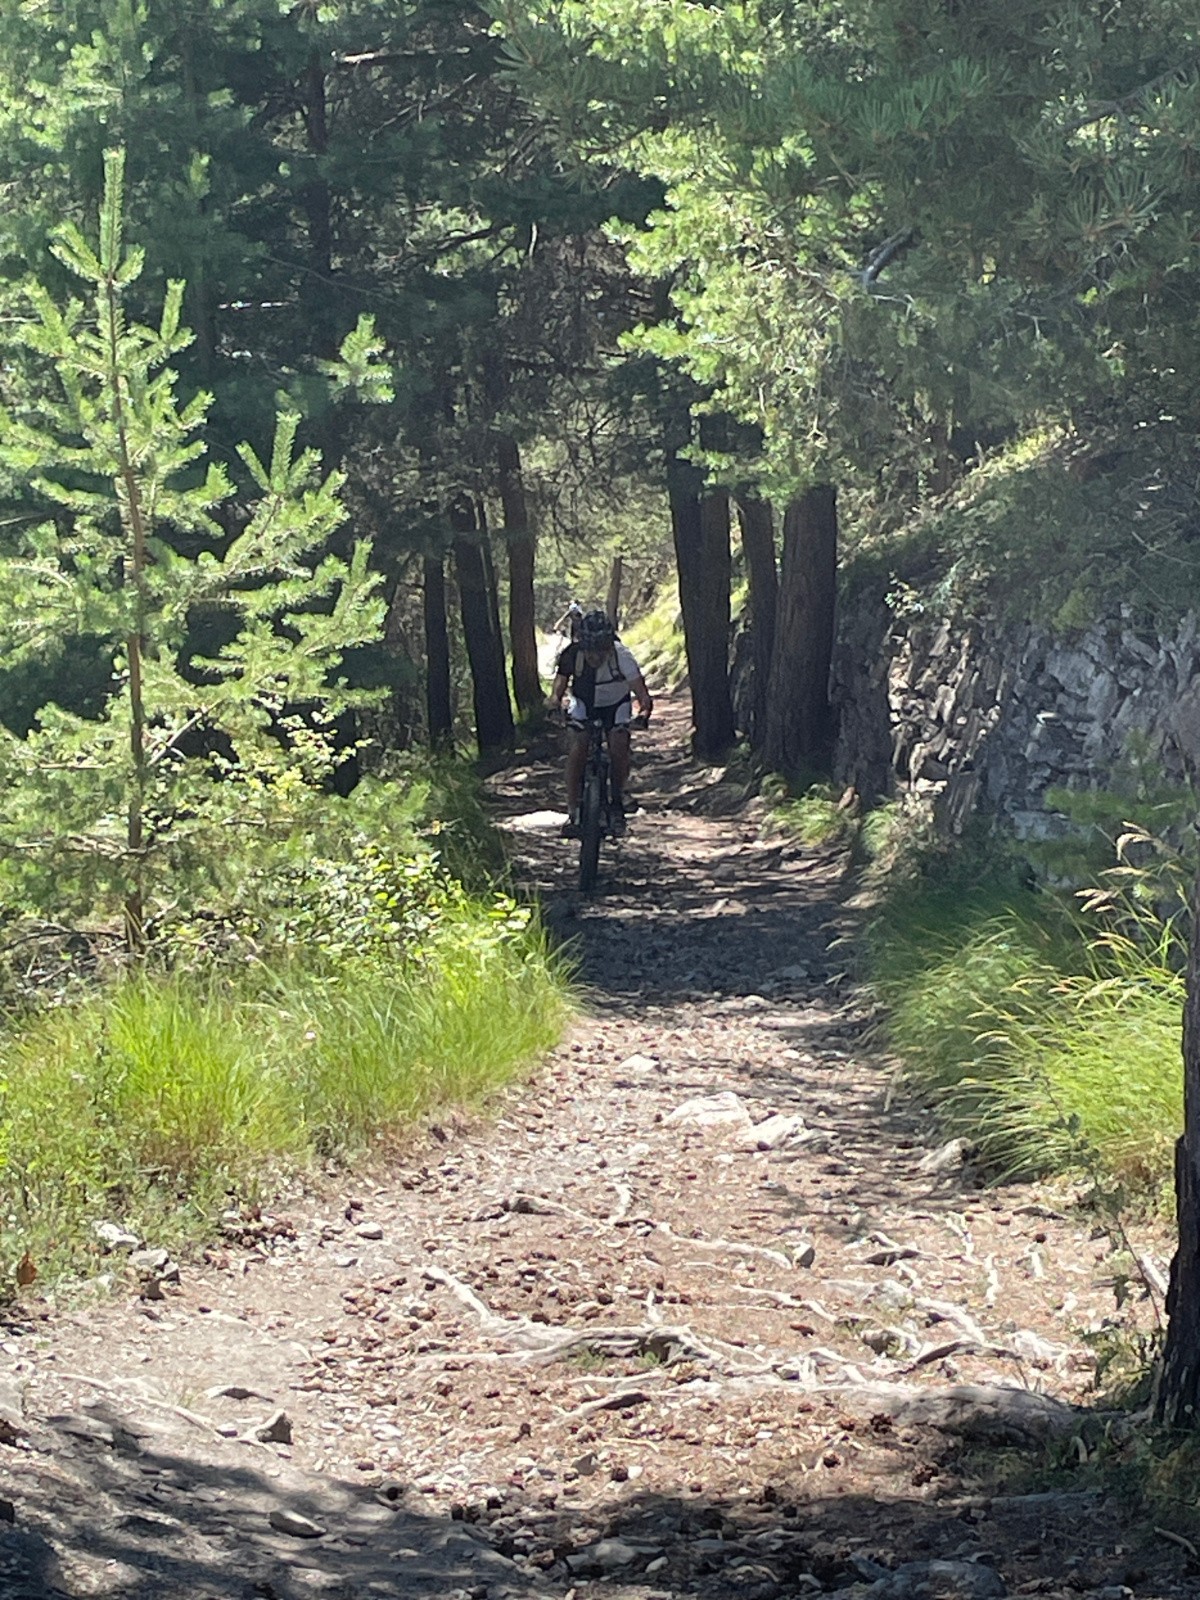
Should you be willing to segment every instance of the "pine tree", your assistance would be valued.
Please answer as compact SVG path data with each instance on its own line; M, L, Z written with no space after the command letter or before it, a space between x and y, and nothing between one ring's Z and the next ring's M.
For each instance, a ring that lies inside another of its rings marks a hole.
M26 469L48 514L0 564L5 597L0 664L11 666L84 635L97 642L112 664L110 691L98 715L89 718L46 704L29 736L0 737L0 851L14 900L45 915L104 913L119 903L130 948L144 948L149 919L174 875L230 847L241 830L286 823L305 785L320 781L333 757L322 730L353 696L337 683L342 652L378 631L381 609L361 545L346 562L321 553L343 518L338 473L324 474L313 450L296 450L297 416L280 415L269 461L240 447L254 499L232 537L214 517L234 492L227 472L208 460L201 430L211 401L205 393L180 403L173 363L192 337L180 324L183 283L169 284L157 328L127 318L124 303L142 268L143 252L123 244L123 154L107 153L97 248L71 223L56 233L55 255L91 296L62 305L39 283L29 285L25 350L54 374L55 385L21 394L0 420L0 452L17 470ZM363 325L328 373L336 384L373 388L378 343ZM204 658L185 654L195 617L220 614L222 641Z

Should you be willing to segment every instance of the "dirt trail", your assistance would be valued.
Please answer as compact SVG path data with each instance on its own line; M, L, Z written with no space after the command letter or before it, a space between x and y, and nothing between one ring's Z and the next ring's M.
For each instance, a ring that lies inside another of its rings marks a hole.
M557 769L548 762L510 769L491 783L522 877L541 892L551 925L573 938L591 1012L531 1082L509 1094L493 1120L455 1118L428 1129L401 1163L315 1199L300 1194L257 1222L231 1221L228 1242L142 1298L110 1257L119 1292L50 1306L30 1300L0 1345L0 1487L15 1520L0 1536L0 1596L230 1596L615 1597L841 1595L886 1600L1034 1593L1118 1600L1200 1594L1200 1567L1183 1543L1128 1522L1114 1503L1086 1485L984 1497L972 1477L975 1453L1053 1437L1063 1458L1086 1455L1097 1435L1070 1407L1089 1401L1097 1337L1145 1324L1151 1307L1135 1298L1117 1311L1110 1245L1076 1214L1034 1189L981 1190L958 1149L938 1150L919 1112L889 1097L890 1069L860 1043L866 1019L829 943L844 924L842 861L762 837L754 811L684 757L682 711L668 707L637 761L643 809L603 866L602 894L585 904L571 889L571 850L556 837Z

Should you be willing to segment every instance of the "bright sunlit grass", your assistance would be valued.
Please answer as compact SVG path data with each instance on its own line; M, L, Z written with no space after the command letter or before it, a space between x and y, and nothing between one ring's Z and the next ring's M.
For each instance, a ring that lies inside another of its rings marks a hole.
M478 1103L543 1054L561 1033L570 1006L566 974L535 928L498 923L489 907L461 905L412 961L306 959L294 952L274 967L256 963L239 970L131 975L88 997L26 1020L0 1040L0 1227L6 1256L29 1250L45 1276L65 1267L78 1269L96 1249L91 1224L114 1220L160 1244L203 1233L230 1203L269 1195L284 1175L301 1173L318 1158L344 1160L382 1150L423 1112L443 1104Z
M1184 985L1177 951L1159 925L1144 916L1119 937L1078 923L1049 897L1009 880L983 876L972 882L908 882L884 901L869 938L872 982L887 1010L886 1035L914 1088L936 1106L948 1130L972 1137L998 1173L1023 1176L1071 1172L1123 1187L1154 1204L1164 1200L1171 1177L1171 1152L1182 1118L1180 1032Z

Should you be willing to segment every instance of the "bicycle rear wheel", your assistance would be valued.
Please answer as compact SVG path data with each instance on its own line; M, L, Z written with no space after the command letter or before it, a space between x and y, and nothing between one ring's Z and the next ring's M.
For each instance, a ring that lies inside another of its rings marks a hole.
M579 864L579 887L582 892L590 892L596 884L602 829L603 801L601 774L590 770L585 776L580 809L581 842Z

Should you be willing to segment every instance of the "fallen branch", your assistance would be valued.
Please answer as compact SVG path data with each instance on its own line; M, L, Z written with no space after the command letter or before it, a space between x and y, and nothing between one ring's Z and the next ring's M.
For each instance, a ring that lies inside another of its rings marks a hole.
M1021 1359L1016 1352L1008 1348L977 1341L969 1338L958 1338L924 1349L918 1354L910 1367L904 1370L908 1372L957 1354L968 1354L1010 1359L1020 1363Z
M926 1312L932 1312L937 1316L956 1325L971 1341L981 1345L989 1343L988 1337L981 1327L960 1307L950 1302L922 1297L914 1302L917 1308Z
M1153 1530L1155 1534L1183 1548L1194 1559L1200 1558L1200 1551L1194 1543L1184 1536L1173 1531L1156 1526Z

